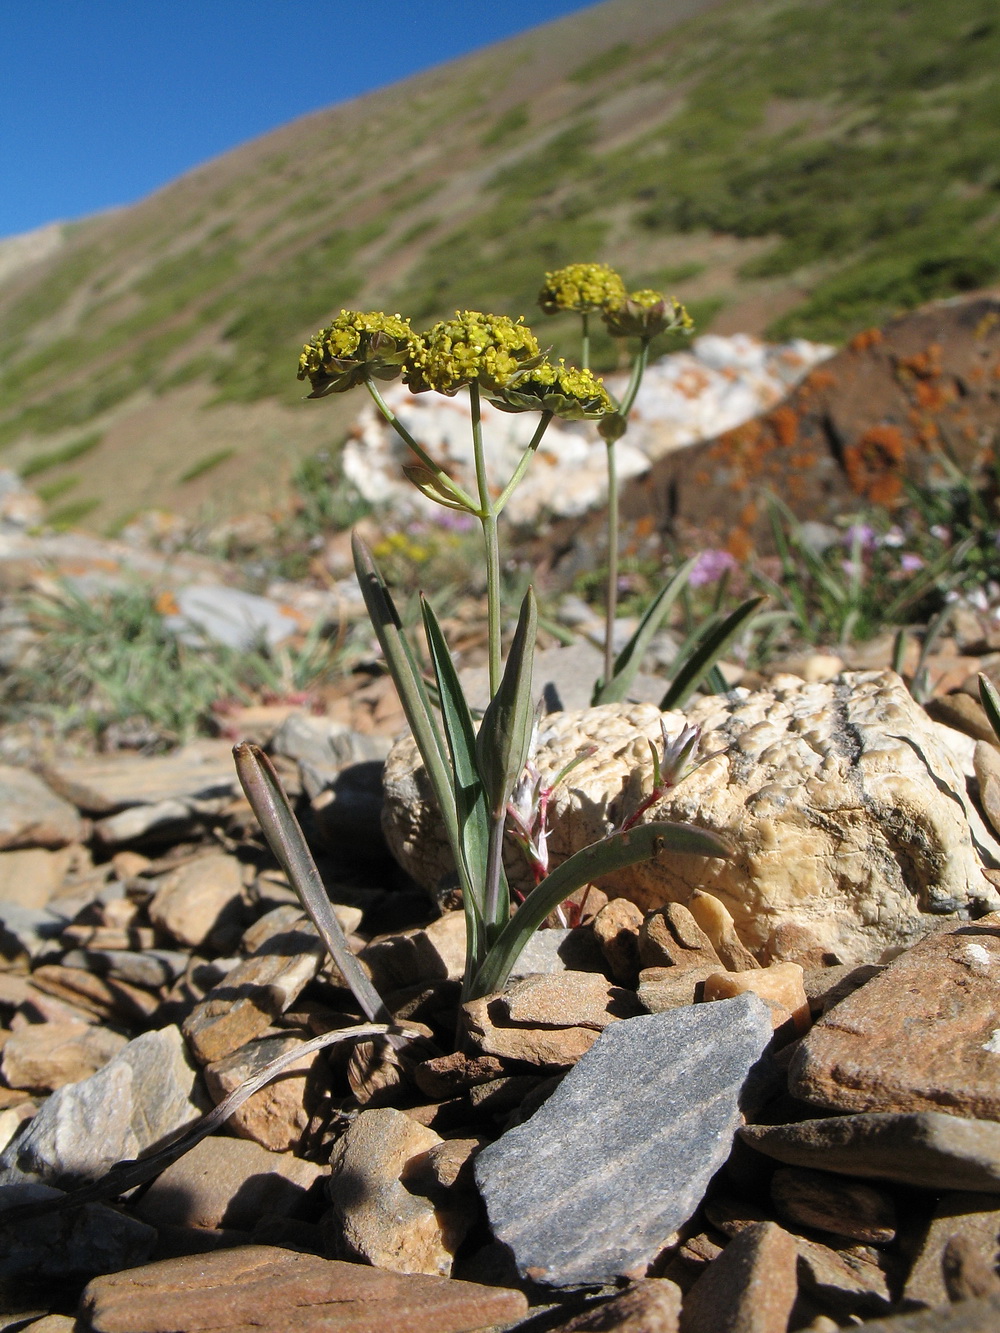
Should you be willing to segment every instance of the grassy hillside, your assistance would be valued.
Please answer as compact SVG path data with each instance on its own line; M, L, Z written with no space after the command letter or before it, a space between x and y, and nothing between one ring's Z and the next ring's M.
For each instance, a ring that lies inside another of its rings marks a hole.
M423 323L464 304L529 316L543 270L578 258L612 261L635 284L665 285L690 303L701 326L837 339L926 299L990 284L1000 276L1000 23L995 0L658 0L609 0L584 12L338 108L312 115L199 168L136 206L71 226L58 253L0 278L0 463L24 468L49 501L54 519L106 528L141 506L217 512L276 502L297 459L342 434L355 401L303 405L293 365L300 341L343 303L389 305Z

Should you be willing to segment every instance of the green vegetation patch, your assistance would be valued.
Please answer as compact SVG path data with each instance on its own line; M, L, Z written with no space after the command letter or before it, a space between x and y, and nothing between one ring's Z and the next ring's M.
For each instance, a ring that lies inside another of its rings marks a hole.
M101 498L81 498L61 507L46 516L46 525L51 528L60 531L69 529L79 524L102 503Z
M194 481L210 472L233 456L236 451L232 448L223 448L212 453L203 458L182 474L178 480L182 484Z
M485 149L491 148L504 142L529 124L530 116L526 102L520 102L503 113L480 139L480 146Z
M625 65L633 57L633 49L630 43L620 42L586 61L574 70L567 76L570 81L583 84L591 82Z
M21 467L20 472L21 479L28 479L48 469L68 463L89 453L98 447L104 438L101 433L95 432L84 436L59 448L36 455Z

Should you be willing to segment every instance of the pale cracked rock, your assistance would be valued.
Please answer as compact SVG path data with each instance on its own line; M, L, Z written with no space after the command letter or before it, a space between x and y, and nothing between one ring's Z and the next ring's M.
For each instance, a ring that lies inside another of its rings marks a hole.
M450 1276L455 1252L476 1216L475 1200L466 1194L454 1194L426 1179L427 1155L444 1143L440 1136L399 1110L385 1108L363 1111L333 1148L328 1189L331 1207L323 1222L329 1248L339 1257L359 1259L392 1272Z
M753 994L610 1024L532 1118L508 1132L476 1156L475 1173L495 1237L510 1247L522 1276L554 1285L599 1284L624 1276L642 1276L674 1231L690 1218L703 1197L709 1181L728 1156L740 1118L740 1095L750 1072L772 1037L767 1005Z
M995 857L997 846L968 799L963 774L933 724L893 672L855 672L812 684L784 675L757 693L741 689L700 699L684 713L661 714L653 705L614 704L546 716L534 760L545 783L588 746L595 747L557 787L550 804L549 848L554 864L603 836L639 805L653 781L649 742L659 742L661 716L671 737L688 721L703 728L700 753L713 756L648 812L647 818L690 822L724 836L734 850L730 859L671 854L628 868L600 881L608 894L629 897L645 910L670 901L687 902L698 888L711 892L732 914L740 939L754 952L776 960L865 962L876 959L886 947L918 939L938 915L1000 908L1000 895L982 877L980 849ZM411 739L398 741L386 762L384 823L389 845L410 873L433 892L451 870L445 839ZM525 873L512 848L507 867L515 883Z

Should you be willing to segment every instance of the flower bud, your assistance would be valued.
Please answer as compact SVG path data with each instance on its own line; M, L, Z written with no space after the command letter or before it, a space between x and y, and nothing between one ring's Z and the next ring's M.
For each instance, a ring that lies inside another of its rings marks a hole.
M622 299L620 303L606 307L601 314L609 333L618 337L640 337L648 339L667 331L687 332L693 329L693 321L684 306L673 298L648 288L632 293Z
M561 358L557 365L544 361L539 365L522 371L515 375L499 393L489 395L491 402L500 409L511 412L532 411L546 411L565 420L599 420L612 411L613 404L604 384L589 371L567 367Z
M397 377L419 343L408 322L397 315L387 315L382 312L361 312L342 310L329 326L320 330L304 348L299 359L298 380L309 379L313 390L309 397L321 397L331 393L345 392L371 377L387 380Z

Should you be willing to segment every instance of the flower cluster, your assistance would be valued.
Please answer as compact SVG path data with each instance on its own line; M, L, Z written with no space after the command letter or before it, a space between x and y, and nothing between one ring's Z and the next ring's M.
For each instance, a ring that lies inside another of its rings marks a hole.
M589 371L568 367L561 358L557 364L547 361L516 374L499 393L489 395L494 405L506 411L544 411L566 420L597 420L613 409L612 401L602 381Z
M619 305L627 298L623 280L617 272L606 265L595 263L577 263L548 273L538 299L543 312L550 315L566 311L584 314L600 312Z
M397 315L387 315L382 312L362 312L342 310L329 326L320 330L304 347L299 359L298 380L309 379L313 390L309 397L320 397L349 390L371 377L387 380L396 377L419 346L419 339L408 322Z
M688 332L694 327L692 318L681 303L654 290L642 289L626 296L619 304L606 307L601 314L609 333L618 337L642 337L648 339L668 331Z
M536 338L520 319L516 322L506 317L461 310L452 319L439 322L424 336L406 366L405 381L414 393L432 389L452 397L462 386L476 382L489 393L499 392L520 372L540 364L543 358Z

